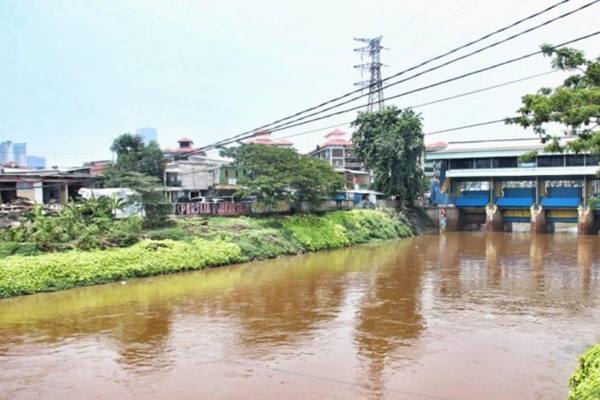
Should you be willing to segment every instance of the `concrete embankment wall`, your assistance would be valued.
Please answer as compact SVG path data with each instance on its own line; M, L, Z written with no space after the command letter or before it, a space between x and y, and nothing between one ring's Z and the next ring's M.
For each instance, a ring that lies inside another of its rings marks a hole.
M426 213L433 220L436 231L479 230L504 232L529 230L533 233L551 233L557 231L571 230L576 231L580 234L587 234L598 235L600 230L600 214L586 207L580 207L576 209L545 209L536 205L530 209L509 209L501 210L495 205L489 205L484 209L464 209L453 207L430 207L425 209Z

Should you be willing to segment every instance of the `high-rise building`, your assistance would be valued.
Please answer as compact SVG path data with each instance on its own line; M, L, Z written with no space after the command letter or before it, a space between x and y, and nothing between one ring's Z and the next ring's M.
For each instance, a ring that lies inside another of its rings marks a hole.
M13 160L16 165L25 167L27 164L27 143L14 143L12 144L13 152Z
M27 167L31 169L45 169L46 167L46 161L45 157L35 156L27 156Z
M13 161L13 155L12 142L10 141L5 141L0 143L0 165Z
M157 138L157 130L154 128L148 127L144 127L146 128L140 128L136 130L136 134L142 137L145 144L147 145L151 142L153 142L158 143Z

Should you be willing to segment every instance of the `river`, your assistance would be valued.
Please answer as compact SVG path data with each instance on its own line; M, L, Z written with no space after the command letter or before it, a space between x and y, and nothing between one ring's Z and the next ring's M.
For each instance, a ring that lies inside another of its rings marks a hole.
M565 399L566 385L578 356L587 346L600 341L600 237L565 234L531 236L525 233L450 233L443 236L427 236L202 271L10 299L0 301L0 399L429 399L433 400L500 399Z

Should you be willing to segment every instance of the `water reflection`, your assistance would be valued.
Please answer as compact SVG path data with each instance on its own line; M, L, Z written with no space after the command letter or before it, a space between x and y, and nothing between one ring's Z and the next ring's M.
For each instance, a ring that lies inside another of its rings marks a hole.
M510 359L518 348L520 364L511 367L529 386L536 377L534 365L545 365L546 376L540 394L561 391L570 367L561 367L574 356L572 348L600 339L597 327L600 272L600 238L590 236L481 233L451 233L444 236L431 236L231 267L0 301L0 370L11 372L0 377L0 398L50 397L46 391L66 381L79 381L69 367L95 371L74 387L81 393L111 381L114 398L165 396L175 389L181 398L195 398L195 376L203 376L205 389L230 388L221 396L208 392L206 397L237 397L269 387L269 397L307 397L306 388L318 387L324 398L346 392L346 397L382 398L400 388L437 395L472 397L468 389L478 391L482 398L495 398L482 383L496 365L494 360ZM482 354L492 354L479 368L465 369L464 393L452 385L426 385L430 377L456 379L454 366L456 357L467 363ZM54 393L59 398L80 397L65 389ZM513 397L518 397L519 378L512 377ZM318 386L317 377L329 379L329 384ZM420 375L423 387L412 381ZM534 339L536 346L522 345Z
M407 246L404 252L395 252L395 257L387 264L379 266L374 279L367 286L359 307L355 332L355 340L358 346L358 356L366 373L367 380L364 385L373 398L380 398L384 393L386 361L391 357L396 362L401 361L404 366L411 360L411 355L401 351L401 347L408 348L415 346L414 342L425 328L421 313L419 295L421 291L421 282L423 271L418 265L419 254L424 250L414 246Z

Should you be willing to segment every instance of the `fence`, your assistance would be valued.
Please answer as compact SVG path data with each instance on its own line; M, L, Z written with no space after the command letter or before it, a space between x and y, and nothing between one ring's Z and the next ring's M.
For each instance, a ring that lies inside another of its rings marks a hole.
M175 211L176 215L212 215L233 216L247 214L250 210L249 204L245 203L177 203L175 206Z
M179 203L175 204L175 214L179 216L210 215L230 216L245 215L278 214L290 213L291 209L287 203L281 202L274 205L268 206L258 203ZM298 209L301 211L320 211L349 210L355 207L353 201L322 201L319 205L314 206L306 202L300 204Z

